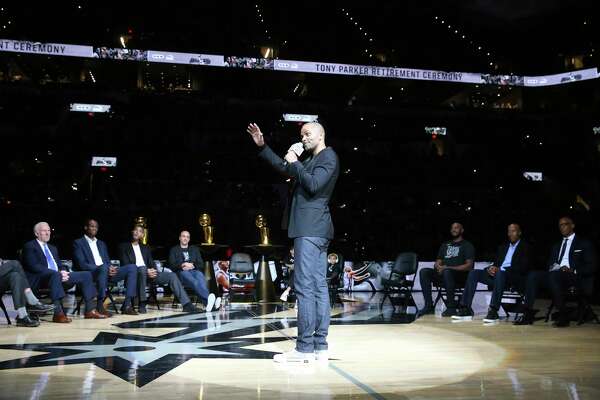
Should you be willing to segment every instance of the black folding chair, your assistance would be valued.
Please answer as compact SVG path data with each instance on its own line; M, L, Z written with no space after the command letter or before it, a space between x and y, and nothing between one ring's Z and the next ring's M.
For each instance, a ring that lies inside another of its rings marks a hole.
M412 293L416 274L418 267L418 257L416 253L412 252L405 252L398 255L391 269L389 277L381 280L385 295L380 304L381 310L388 296L394 307L399 304L394 304L394 300L400 299L399 305L406 307L416 306ZM412 279L408 278L412 275ZM394 296L391 294L397 294Z

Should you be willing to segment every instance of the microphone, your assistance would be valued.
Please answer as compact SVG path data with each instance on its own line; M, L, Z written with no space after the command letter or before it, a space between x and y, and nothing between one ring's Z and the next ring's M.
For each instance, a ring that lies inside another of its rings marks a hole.
M302 154L304 150L304 146L301 142L297 142L290 146L290 147L287 152L293 152L297 155L298 159ZM285 159L283 165L287 167L288 163Z

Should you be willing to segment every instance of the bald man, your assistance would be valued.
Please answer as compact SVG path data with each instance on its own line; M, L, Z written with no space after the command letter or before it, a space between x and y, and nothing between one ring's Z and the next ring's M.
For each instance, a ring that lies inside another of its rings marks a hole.
M473 269L475 250L473 245L468 241L463 238L464 228L462 224L458 222L454 222L451 226L450 232L452 240L444 243L439 247L437 258L434 264L434 268L422 268L419 273L419 277L425 303L424 308L420 310L419 315L433 314L434 312L431 285L434 283L439 286L443 286L446 290L446 309L441 315L445 317L450 317L457 312L457 306L455 298L455 288L464 286L469 272Z
M328 346L327 339L330 316L330 308L328 288L326 280L328 244L333 237L334 230L328 204L334 189L339 173L339 162L335 150L325 145L325 131L321 124L314 122L303 125L300 130L301 144L296 144L291 147L283 159L276 155L265 142L262 132L256 124L249 124L247 131L260 150L259 156L279 172L294 180L292 199L289 215L288 237L294 240L295 269L294 284L298 303L297 338L295 350L274 356L274 361L280 363L297 363L306 364L316 360L323 362L328 362ZM309 155L302 163L298 159L301 149Z
M570 323L570 319L566 309L565 298L565 291L572 286L578 288L580 297L589 299L593 293L594 276L597 266L596 252L592 242L575 233L575 223L571 217L565 216L558 220L558 227L562 238L552 247L547 264L549 268L545 271L531 271L527 278L525 297L525 305L526 309L521 318L515 321L515 325L529 325L534 323L535 317L534 305L540 286L550 289L554 305L559 311L559 319L553 322L555 327L567 327Z
M511 287L516 289L520 292L524 291L526 279L530 268L530 247L522 238L521 227L515 223L508 225L507 232L508 242L499 246L495 263L484 269L474 269L469 272L463 295L461 298L459 311L451 317L456 320L471 320L473 316L472 303L479 281L493 288L491 299L487 314L483 321L485 323L493 323L499 321L499 310L504 290Z

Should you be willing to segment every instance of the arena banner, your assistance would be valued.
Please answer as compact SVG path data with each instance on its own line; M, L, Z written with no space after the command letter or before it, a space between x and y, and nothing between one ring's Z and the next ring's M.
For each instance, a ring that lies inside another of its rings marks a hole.
M525 86L532 87L538 87L565 84L580 81L594 79L598 78L599 76L597 68L591 68L565 73L541 76L524 76Z
M221 55L214 55L194 53L169 52L165 51L147 50L147 61L150 62L165 63L194 65L213 66L217 66L221 67L225 66L225 58Z
M58 56L64 56L87 57L85 58L93 57L93 49L91 46L71 45L65 44L36 42L28 41L12 40L0 39L0 51L47 55Z
M66 56L119 60L224 67L233 68L256 69L336 75L357 76L397 79L414 80L507 86L540 87L558 85L599 78L598 69L592 68L558 74L539 76L501 75L467 72L443 71L393 67L345 64L306 61L288 60L216 55L121 48L97 47L12 40L4 40L0 41L0 52L17 52L21 53Z
M434 81L472 83L483 83L482 74L477 73L455 72L390 67L344 64L287 60L281 60L277 59L274 64L274 70L286 71L341 75L348 75L385 78Z

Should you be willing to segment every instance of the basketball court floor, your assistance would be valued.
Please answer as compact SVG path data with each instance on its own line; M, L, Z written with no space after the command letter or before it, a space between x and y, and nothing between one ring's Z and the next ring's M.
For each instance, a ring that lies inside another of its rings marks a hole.
M272 361L273 354L293 349L296 315L292 304L266 304L234 303L212 313L186 314L170 308L166 298L160 311L151 308L149 314L136 316L117 315L105 320L85 320L77 315L71 324L44 322L37 328L18 328L0 319L0 399L13 399L275 399L596 399L600 399L600 326L593 323L559 329L541 321L531 326L515 326L505 320L491 326L481 323L486 308L479 305L475 321L456 323L437 314L414 319L414 307L402 314L388 302L380 308L381 294L362 293L342 296L332 309L329 364L278 365ZM10 310L10 297L4 297Z

